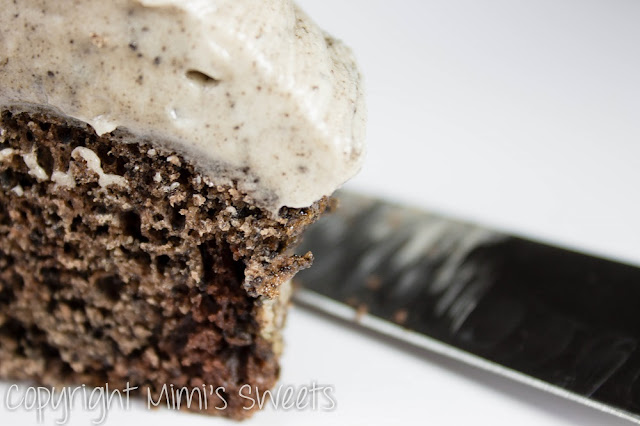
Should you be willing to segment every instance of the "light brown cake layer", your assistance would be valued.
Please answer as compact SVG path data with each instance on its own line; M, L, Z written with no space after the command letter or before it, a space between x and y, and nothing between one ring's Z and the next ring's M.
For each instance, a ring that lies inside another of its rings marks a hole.
M237 392L244 383L265 390L273 386L279 373L280 331L285 300L277 301L279 286L311 262L311 254L299 258L288 253L302 231L326 209L327 199L307 209L282 208L278 218L258 208L232 186L216 186L177 155L143 143L121 143L115 135L98 136L87 126L78 122L68 122L46 112L24 112L3 110L0 125L0 379L32 380L46 385L81 384L122 388L128 382L145 395L149 386L156 398L163 384L192 387L204 385L224 386L228 409L217 411L221 399L212 395L208 413L241 418L249 414Z

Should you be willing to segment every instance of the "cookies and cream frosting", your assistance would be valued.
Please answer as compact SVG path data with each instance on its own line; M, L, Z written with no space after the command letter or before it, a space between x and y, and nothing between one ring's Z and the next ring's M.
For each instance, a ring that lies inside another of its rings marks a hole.
M274 210L281 206L304 207L331 193L359 170L363 157L365 111L359 72L349 49L324 33L289 0L77 0L73 1L25 0L7 1L0 13L0 106L45 107L89 124L99 136L118 130L161 144L179 153L216 178L235 181L257 201Z

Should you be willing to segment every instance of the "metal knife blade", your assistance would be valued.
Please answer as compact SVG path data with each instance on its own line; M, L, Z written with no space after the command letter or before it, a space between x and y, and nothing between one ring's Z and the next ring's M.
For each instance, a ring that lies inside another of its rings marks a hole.
M313 251L315 259L313 267L296 275L298 289L293 297L296 302L347 320L355 320L361 325L381 333L625 418L640 423L640 268L547 245L425 212L341 191L338 210L315 224L306 232L300 252Z

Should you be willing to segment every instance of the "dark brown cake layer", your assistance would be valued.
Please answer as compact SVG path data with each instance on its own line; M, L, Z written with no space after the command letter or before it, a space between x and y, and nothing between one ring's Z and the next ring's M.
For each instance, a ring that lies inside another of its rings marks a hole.
M274 217L232 186L215 185L178 155L143 143L123 143L114 136L98 137L86 125L61 119L46 112L4 111L0 125L0 379L31 380L47 385L78 384L123 388L128 381L146 395L148 386L156 398L163 385L194 387L203 385L224 386L228 408L219 412L220 398L210 394L209 413L241 418L249 415L237 393L244 383L265 390L273 386L279 374L280 314L276 301L279 285L310 264L310 253L301 258L288 253L302 231L326 208L326 199L307 209L281 209L279 217Z

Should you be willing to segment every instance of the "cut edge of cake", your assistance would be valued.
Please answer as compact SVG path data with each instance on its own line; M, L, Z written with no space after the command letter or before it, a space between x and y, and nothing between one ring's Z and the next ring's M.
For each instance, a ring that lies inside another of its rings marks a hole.
M144 142L126 143L128 136L119 131L99 137L88 125L42 108L28 109L24 105L3 109L0 127L0 295L0 377L54 385L77 383L98 386L124 387L127 382L158 396L163 383L194 388L203 384L225 387L226 410L211 409L221 404L214 394L208 412L242 419L251 413L243 407L238 388L248 384L263 392L274 386L279 373L278 358L282 350L281 331L291 290L290 279L299 269L309 266L312 255L294 256L290 251L302 233L331 203L326 197L307 209L281 208L278 217L252 203L251 198L233 186L214 183L178 154Z

